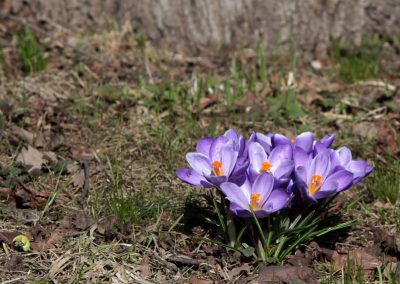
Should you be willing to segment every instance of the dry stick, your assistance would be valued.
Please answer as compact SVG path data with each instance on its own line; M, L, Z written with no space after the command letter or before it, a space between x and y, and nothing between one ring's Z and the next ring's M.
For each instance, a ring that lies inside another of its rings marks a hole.
M89 175L88 162L87 160L83 160L82 164L84 172L84 181L83 194L85 198L88 196L89 190Z

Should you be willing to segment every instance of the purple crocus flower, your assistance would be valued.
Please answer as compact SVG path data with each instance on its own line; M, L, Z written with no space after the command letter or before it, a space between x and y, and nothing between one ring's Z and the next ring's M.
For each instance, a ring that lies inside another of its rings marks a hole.
M325 198L337 192L343 191L352 185L353 179L353 173L345 169L338 167L333 167L334 165L330 149L320 152L314 159L311 154L307 154L302 148L296 147L294 150L295 174L295 179L294 181L297 189L303 197L305 197L315 202L319 199Z
M249 170L249 175L251 182L259 175L265 172L271 173L275 179L275 185L278 187L284 187L288 185L293 170L294 164L292 158L292 149L290 145L280 145L274 148L268 155L267 153L260 143L256 142L252 142L249 146L249 159L250 163Z
M283 189L274 189L274 177L269 173L263 173L257 177L253 184L247 179L241 187L233 183L228 182L221 184L220 188L230 202L230 210L236 215L244 218L251 217L253 212L259 218L265 217L285 207L289 199L290 195Z
M314 141L313 146L313 152L314 158L318 153L330 148L335 138L335 134L329 135L330 134L326 135L319 141Z
M342 147L332 152L332 160L334 165L339 168L342 168L353 173L353 180L352 185L356 184L371 173L373 169L366 161L362 160L352 160L352 154L350 150L346 147Z
M235 182L239 184L243 183L245 179L245 174L248 164L246 158L243 158L244 149L245 147L243 138L236 134L236 132L228 131L225 135L214 138L210 138L208 137L200 139L196 147L196 152L191 152L186 155L186 158L192 169L178 169L177 174L178 178L185 182L196 186L209 187L217 187L222 183L228 181Z
M280 134L274 134L272 137L272 146L275 147L279 145L291 145L294 147L292 148L298 147L302 148L306 153L310 153L313 149L314 140L314 136L312 132L304 132L292 139Z
M253 132L249 138L247 144L247 150L248 152L248 147L251 143L256 142L260 144L264 149L267 154L268 154L271 152L272 148L272 138L273 134L271 133L264 134L260 133Z

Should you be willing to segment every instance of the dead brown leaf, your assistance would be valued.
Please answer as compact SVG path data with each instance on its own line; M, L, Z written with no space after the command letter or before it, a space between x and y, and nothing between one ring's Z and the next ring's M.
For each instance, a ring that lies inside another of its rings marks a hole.
M40 175L41 173L42 166L46 164L46 161L43 154L35 148L30 145L26 146L28 147L23 147L19 154L17 155L16 160L21 163L28 171L32 176L36 177Z
M79 189L83 188L85 181L85 177L84 170L82 167L81 169L74 173L71 183L74 187Z
M235 101L235 105L240 108L244 109L246 112L255 111L259 113L263 113L267 110L263 102L256 93L252 92L245 92L243 96Z
M398 247L395 237L390 235L385 231L379 228L375 227L372 228L372 229L374 237L374 243L379 244L382 249L386 252L389 252L398 253Z
M82 211L74 214L66 215L60 223L60 228L71 229L75 230L76 231L82 231L86 230L94 224L96 223L96 220L91 217L86 213Z
M42 241L35 241L31 242L31 249L34 250L39 251L51 249L55 248L60 247L64 236L69 233L73 232L73 230L65 228L57 228L51 232L49 236L49 237Z
M353 126L353 133L363 139L372 140L377 136L378 132L378 130L374 123L373 123L365 121L363 122L361 122Z
M30 186L24 184L20 182L21 183L19 183L21 187L15 192L15 199L17 208L33 208L40 209L44 208L50 195L50 193L46 192L39 191Z
M229 272L228 271L228 275L231 280L236 277L242 273L247 273L248 275L251 271L251 268L249 264L246 263L238 267L236 267Z
M286 282L300 280L310 284L318 283L317 278L317 273L314 269L307 267L285 266L261 266L259 274L259 279L260 283L273 283L277 281Z
M41 128L37 130L36 134L35 141L34 145L39 148L44 148L46 145L46 141L44 133L42 128Z
M142 278L146 279L147 278L151 275L150 264L150 260L148 256L146 255L145 254L140 264L140 268L139 268L141 273L140 273Z
M34 134L22 128L15 125L13 125L12 128L12 132L18 136L20 138L26 142L30 144L33 144L34 142Z
M214 282L213 280L207 279L202 279L197 276L193 274L192 274L190 278L188 283L195 284L213 284Z
M351 251L347 254L339 254L339 253L335 251L332 256L332 259L334 263L334 265L337 270L342 269L342 268L346 262L348 260L352 261L355 265L356 266L364 270L373 270L377 268L377 267L381 265L381 262L374 256L366 252L365 250L361 249L356 249L352 251Z
M295 254L290 256L288 260L288 263L292 264L294 266L302 267L306 267L310 265L312 262L313 258L312 254L306 254L300 251L296 251Z
M81 160L85 160L89 161L94 159L95 158L95 154L93 150L89 147L85 145L81 144L76 144L71 148L72 156L77 159Z
M9 188L0 188L0 200L6 200L6 201L10 199L11 196L12 198L12 190Z
M397 134L395 129L390 125L389 121L381 121L378 125L377 143L376 147L376 151L383 154L390 155L394 155L399 151L397 143Z
M199 102L199 106L200 110L202 110L210 106L223 100L224 95L223 94L223 93L218 92L214 92L207 96L202 97Z
M8 244L11 248L13 245L13 240L16 236L21 235L21 233L17 231L0 231L0 242L4 242Z

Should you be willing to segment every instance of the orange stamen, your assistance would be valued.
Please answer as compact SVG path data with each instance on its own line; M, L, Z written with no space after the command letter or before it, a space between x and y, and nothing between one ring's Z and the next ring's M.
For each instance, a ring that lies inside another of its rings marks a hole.
M261 206L262 199L261 198L261 194L259 193L255 193L257 194L251 194L250 201L250 209L252 210L256 210L260 208Z
M294 138L291 138L290 141L292 144L296 141L295 140Z
M212 164L212 174L213 172L214 176L220 177L218 176L224 176L224 172L222 167L222 163L219 161L214 161Z
M311 196L314 196L317 191L319 190L322 185L322 176L318 174L314 174L311 179L308 185L308 191Z
M273 165L268 162L262 162L260 171L259 171L260 173L265 172L270 172L272 166Z

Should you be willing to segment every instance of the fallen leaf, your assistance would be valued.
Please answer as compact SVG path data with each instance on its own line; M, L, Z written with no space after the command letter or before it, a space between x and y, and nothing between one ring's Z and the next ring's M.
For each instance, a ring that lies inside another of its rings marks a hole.
M60 222L60 228L68 229L72 229L76 231L82 231L86 230L94 224L96 223L96 220L91 217L86 213L82 211L74 214L66 215Z
M304 254L304 253L300 251L296 251L296 253L295 254L290 256L288 260L288 263L292 264L293 266L300 267L306 267L310 265L313 259L312 254Z
M147 278L151 275L150 264L150 260L148 256L146 255L145 254L141 262L139 267L140 273L142 278L146 279Z
M242 273L247 273L248 275L251 271L251 267L246 263L238 267L233 268L230 272L228 272L229 279L231 279L231 280L236 277Z
M82 144L76 144L71 148L72 156L77 159L81 160L85 160L89 161L94 159L95 158L95 154L93 150L86 146Z
M77 162L72 162L74 163L69 163L65 166L66 172L70 174L74 174L75 173L81 169L81 164Z
M55 167L57 165L58 161L58 159L56 153L49 151L47 151L43 153L43 157L51 167Z
M34 145L39 148L44 148L46 144L46 140L44 135L43 130L41 127L36 133L35 141Z
M62 241L64 236L69 233L71 233L75 230L63 228L56 228L55 230L51 231L50 235L47 239L40 241L35 241L31 242L31 249L37 251L39 251L51 249L59 247L62 245Z
M266 112L266 108L264 103L263 102L256 93L252 92L245 92L242 97L236 100L235 99L235 104L238 108L242 108L243 109L247 112L254 111L258 113L264 113Z
M214 282L213 280L207 279L202 279L197 276L193 274L192 274L190 278L188 283L195 284L213 284Z
M10 199L11 196L12 198L12 190L9 188L0 188L0 200L4 200L6 201Z
M356 249L352 251L351 251L347 254L340 254L335 251L332 256L332 259L334 263L334 265L337 270L342 269L342 268L346 262L348 260L352 261L355 265L356 266L364 270L373 270L380 266L381 262L374 256L361 249Z
M42 166L46 164L46 161L43 154L35 148L29 145L27 147L23 147L19 154L17 155L16 160L21 163L23 164L23 165L28 171L32 176L36 177L40 175L41 173Z
M14 196L17 208L32 208L41 209L45 206L50 195L50 193L46 192L39 191L29 186L22 183L20 183L21 187L16 191Z
M314 269L307 267L301 267L291 266L285 265L287 266L261 266L259 274L259 283L273 283L277 281L285 282L298 281L303 281L306 283L311 284L318 283L318 277L317 273Z
M33 144L34 142L34 134L26 130L15 125L13 125L12 128L12 132L18 136L20 138L26 142L30 144Z
M374 123L368 122L361 122L353 126L353 133L361 138L369 140L371 140L375 139L378 134L378 130Z
M377 138L376 151L383 154L390 155L394 155L399 151L397 141L397 137L396 130L392 127L388 121L381 121L378 125L378 131Z
M17 231L0 231L0 242L4 242L10 246L11 248L13 245L13 239L19 235L21 235L21 233Z
M398 253L400 246L397 245L396 239L395 237L390 235L385 231L379 228L375 227L372 228L372 229L374 237L374 243L379 244L380 246L385 252Z
M218 102L223 100L224 94L219 92L214 92L207 96L202 97L199 102L199 106L200 110L202 110Z
M85 182L85 178L84 169L82 168L76 172L75 173L73 176L71 183L73 186L79 189L83 188Z

